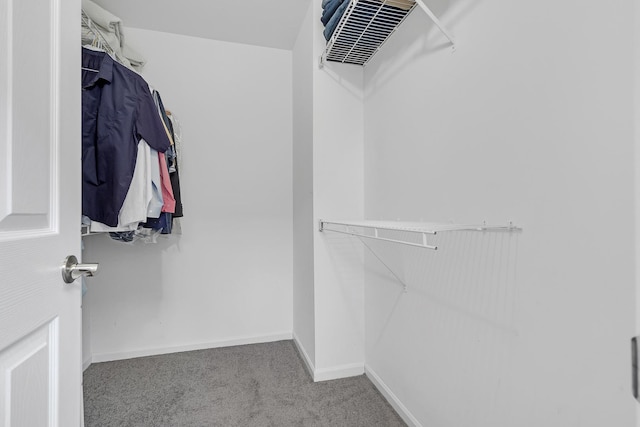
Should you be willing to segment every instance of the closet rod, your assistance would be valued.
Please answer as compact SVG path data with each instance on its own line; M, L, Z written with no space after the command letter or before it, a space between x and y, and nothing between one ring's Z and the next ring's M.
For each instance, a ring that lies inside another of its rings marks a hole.
M435 235L439 232L456 231L488 231L517 232L523 230L510 223L506 225L468 224L442 223L426 223L382 221L329 221L319 220L319 232L328 231L363 238L401 244L414 247L437 250L438 246L430 245L427 240L427 235ZM379 231L381 230L399 233L412 233L418 237L422 242L416 243L415 239L406 239L402 236L395 236L398 238L381 237ZM366 229L372 230L371 234L367 234ZM330 227L337 226L338 228Z

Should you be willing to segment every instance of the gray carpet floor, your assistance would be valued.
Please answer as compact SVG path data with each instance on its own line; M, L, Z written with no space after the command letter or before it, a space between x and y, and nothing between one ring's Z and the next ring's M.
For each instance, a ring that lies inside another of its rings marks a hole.
M292 340L269 343L239 346L172 354L93 364L84 372L85 427L175 427L240 426L244 427L295 426L342 426L383 427L406 426L369 380L364 376L314 383L307 372Z

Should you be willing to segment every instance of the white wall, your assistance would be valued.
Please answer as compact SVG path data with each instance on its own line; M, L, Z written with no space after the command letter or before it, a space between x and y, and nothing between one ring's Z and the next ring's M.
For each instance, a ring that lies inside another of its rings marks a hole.
M160 241L157 245L128 246L98 235L87 238L84 258L100 262L100 275L88 282L91 323L91 348L96 360L180 349L292 337L292 69L291 52L127 28L127 41L148 59L144 74L148 81L161 92L165 105L181 123L183 131L181 183L184 212L182 223L183 235Z
M364 279L362 248L356 242L343 236L318 232L319 219L362 218L364 208L363 187L363 73L361 68L328 63L322 70L318 66L318 60L325 48L320 17L322 10L319 0L313 0L301 28L293 51L294 129L294 332L297 343L316 381L362 374L364 370Z
M365 217L370 218L506 223L510 219L525 229L521 234L457 233L439 236L439 252L377 247L409 286L407 295L373 259L367 257L366 294L366 363L413 416L412 422L431 427L517 427L635 426L635 403L630 394L629 340L634 331L634 194L632 2L485 0L480 2L435 0L428 2L460 43L454 54L421 10L415 11L365 71Z
M313 205L313 68L314 64L312 22L312 2L309 2L309 7L292 52L293 75L293 213L293 331L296 342L310 365L309 369L313 371L315 367L315 318L314 295L314 264L313 241L314 232Z
M363 72L361 67L332 63L328 63L323 69L313 66L313 99L314 103L313 126L314 217L316 221L314 239L315 303L316 309L316 380L360 374L364 370L364 274L362 264L362 248L360 244L347 236L317 232L317 222L321 219L328 220L361 218L364 212L363 183L363 140L364 136L363 109ZM320 16L322 11L319 0L313 6L313 28L315 65L325 47Z

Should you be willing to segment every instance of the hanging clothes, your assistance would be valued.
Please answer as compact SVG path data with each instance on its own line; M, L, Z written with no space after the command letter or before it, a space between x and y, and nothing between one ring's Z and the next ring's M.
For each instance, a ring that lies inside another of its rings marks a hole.
M96 27L100 32L104 40L110 49L123 63L126 67L138 68L144 66L146 61L142 56L128 45L125 42L122 20L91 0L82 0L82 10ZM82 45L92 45L95 41L95 35L90 28L82 26Z
M118 226L118 217L133 178L138 150L138 143L142 138L156 151L164 153L171 145L147 84L141 76L115 61L108 54L83 48L82 61L82 168L83 172L82 189L82 213L92 220L113 227Z
M162 194L162 187L160 175L159 153L155 150L151 149L151 176L152 198L148 205L146 218L157 218L160 216L164 202Z
M88 224L91 232L109 232L113 239L125 242L145 241L154 242L159 234L170 234L173 228L173 215L182 216L177 155L173 125L166 112L159 94L153 91L141 76L131 70L130 66L142 65L143 59L129 53L124 41L120 19L102 9L90 0L83 0L83 42L92 44L83 48L82 61L83 140L82 145L83 176L82 187L83 224ZM96 46L103 46L109 53L94 50Z
M182 217L183 215L180 185L177 156L176 141L173 124L164 106L160 95L158 91L154 91L153 96L160 115L162 119L168 136L171 142L170 148L165 152L173 196L175 201L175 208L173 213L173 217Z
M91 221L90 230L93 232L110 232L129 231L136 230L139 223L144 221L147 217L147 209L153 197L152 180L151 149L145 140L141 140L138 145L138 155L132 180L124 202L118 217L118 225L115 227L111 227L96 221Z
M162 207L162 212L174 213L176 204L172 189L167 165L166 160L164 153L159 153L160 176L162 188L162 194L164 203Z

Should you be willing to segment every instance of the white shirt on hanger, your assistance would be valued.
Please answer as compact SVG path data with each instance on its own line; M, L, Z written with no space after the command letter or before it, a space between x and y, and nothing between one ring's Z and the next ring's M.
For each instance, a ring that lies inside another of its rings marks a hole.
M160 174L159 155L157 151L151 148L151 180L152 196L147 209L146 217L151 218L159 218L161 213L164 202L162 194L162 190Z
M116 232L137 230L139 222L146 221L148 208L152 199L153 192L152 185L152 173L153 163L150 146L142 138L138 145L138 149L136 163L131 183L122 207L118 216L118 226L114 227L110 227L100 222L92 221L90 227L91 232ZM157 151L155 163L157 167Z

